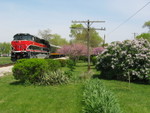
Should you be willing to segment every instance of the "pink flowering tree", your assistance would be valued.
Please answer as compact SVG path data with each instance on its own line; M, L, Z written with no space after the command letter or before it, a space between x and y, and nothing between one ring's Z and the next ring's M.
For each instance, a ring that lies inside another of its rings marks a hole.
M58 52L62 54L69 56L70 54L71 49L70 45L64 45L64 46L57 50L57 52Z
M78 60L80 56L86 56L87 54L87 49L86 45L78 43L77 44L67 45L63 46L62 48L58 49L58 52L66 55L75 60Z
M102 53L104 51L104 47L95 47L97 48L93 48L93 55L97 55Z
M150 81L150 44L147 40L141 39L139 40L128 40L121 42L114 42L109 45L103 53L98 55L98 60L96 68L101 71L101 76L102 76L109 79L116 79L132 81L136 81L140 80L145 81Z

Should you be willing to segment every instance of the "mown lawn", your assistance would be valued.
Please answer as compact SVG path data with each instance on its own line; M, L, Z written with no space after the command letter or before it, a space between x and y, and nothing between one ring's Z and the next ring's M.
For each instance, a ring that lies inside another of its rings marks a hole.
M102 80L106 87L114 93L118 99L122 110L123 110L123 113L150 113L150 85L139 84L131 83L130 85L126 82L117 81L113 80Z
M82 106L81 104L82 84L80 83L76 84L72 84L59 86L26 86L19 84L14 83L14 80L12 76L6 76L1 78L0 79L0 113L80 113L81 111Z
M82 100L83 82L79 82L66 85L58 86L25 86L20 84L16 84L14 78L10 75L8 76L0 77L0 113L81 113L83 105L82 104ZM108 90L111 90L116 96L124 113L149 113L150 109L150 85L146 85L140 84L131 83L130 85L126 82L117 81L113 80L102 80ZM87 63L78 63L74 72L73 73L77 76L81 75L82 74L86 71L87 71ZM100 73L96 71L92 65L92 70L94 74ZM64 70L68 70L68 68L64 68Z
M3 64L5 64L12 63L12 62L10 57L0 57L0 65Z

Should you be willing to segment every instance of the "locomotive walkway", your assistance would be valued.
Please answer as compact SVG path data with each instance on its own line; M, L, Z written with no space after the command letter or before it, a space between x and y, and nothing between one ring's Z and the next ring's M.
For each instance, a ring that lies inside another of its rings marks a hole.
M12 67L14 66L8 66L6 67L1 67L0 70L0 77L5 75L7 73L12 72Z

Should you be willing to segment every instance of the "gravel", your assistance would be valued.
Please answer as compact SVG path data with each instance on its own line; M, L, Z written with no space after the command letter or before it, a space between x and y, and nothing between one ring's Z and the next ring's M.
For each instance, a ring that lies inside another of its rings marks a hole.
M13 72L12 71L13 66L6 66L8 67L4 67L0 68L0 77L5 75L5 73Z

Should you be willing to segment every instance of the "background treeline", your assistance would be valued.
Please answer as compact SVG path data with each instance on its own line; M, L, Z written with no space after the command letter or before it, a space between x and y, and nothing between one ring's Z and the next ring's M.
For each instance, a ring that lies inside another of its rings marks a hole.
M3 55L9 55L11 50L11 44L6 42L2 42L4 43L0 43L0 56Z

